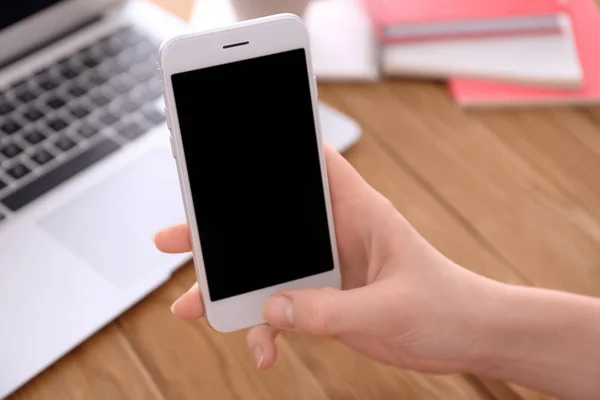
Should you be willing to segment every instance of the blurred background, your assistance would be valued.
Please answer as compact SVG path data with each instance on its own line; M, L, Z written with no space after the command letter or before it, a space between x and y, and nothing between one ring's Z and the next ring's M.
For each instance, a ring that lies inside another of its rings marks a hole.
M310 30L321 101L346 115L361 126L360 138L342 153L372 186L386 196L431 243L456 262L480 274L505 282L557 289L600 297L600 56L600 15L589 11L595 0L575 0L564 2L480 1L477 7L470 1L400 0L312 0L303 15ZM548 397L517 386L477 376L427 376L378 365L329 340L284 333L279 339L280 359L272 370L258 373L245 347L244 332L227 335L214 333L205 322L179 323L169 312L170 304L196 280L192 265L186 264L167 282L15 392L9 399L323 399L540 400ZM230 22L236 18L229 0L149 0L198 29Z

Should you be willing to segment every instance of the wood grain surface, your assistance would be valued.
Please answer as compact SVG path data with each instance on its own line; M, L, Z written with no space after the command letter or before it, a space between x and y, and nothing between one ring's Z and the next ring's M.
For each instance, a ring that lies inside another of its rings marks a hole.
M442 84L389 79L379 84L338 84L320 85L321 98L359 121L365 133L359 143L344 155L372 185L386 196L428 240L448 256L473 271L501 281L565 290L600 297L600 108L555 108L508 110L465 111L456 106ZM299 335L283 335L278 339L280 358L273 370L259 373L247 352L243 332L225 335L214 333L204 322L182 323L170 314L169 305L196 280L192 266L188 264L175 274L172 279L147 298L16 392L10 399L274 399L344 399L517 400L540 400L549 398L534 391L484 377L466 376L432 376L407 372L379 365L332 341ZM190 0L155 0L161 5L185 19L193 6Z

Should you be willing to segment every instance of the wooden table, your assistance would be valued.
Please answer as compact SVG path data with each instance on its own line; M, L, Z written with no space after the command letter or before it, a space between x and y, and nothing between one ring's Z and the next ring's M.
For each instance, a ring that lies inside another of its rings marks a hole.
M320 85L321 98L357 119L364 129L364 138L345 155L361 174L390 200L434 245L453 259L472 270L501 281L566 290L600 297L600 108L553 108L506 111L463 111L454 104L443 85L397 80L371 85L350 84ZM244 333L225 335L213 333L203 321L189 324L177 321L169 312L169 306L195 279L192 267L187 265L162 287L17 392L12 399L274 399L326 399L533 400L547 397L526 389L480 377L464 376L425 376L378 365L333 342L304 336L284 335L278 339L282 357L271 371L258 373L245 347ZM189 15L191 1L160 1L181 16Z

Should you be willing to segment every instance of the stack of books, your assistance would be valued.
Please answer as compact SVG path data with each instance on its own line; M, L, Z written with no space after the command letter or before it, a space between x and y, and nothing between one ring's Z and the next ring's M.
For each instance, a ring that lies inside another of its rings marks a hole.
M447 80L456 102L464 106L524 105L600 103L600 13L593 0L362 0L381 48L380 55L381 71L383 75Z

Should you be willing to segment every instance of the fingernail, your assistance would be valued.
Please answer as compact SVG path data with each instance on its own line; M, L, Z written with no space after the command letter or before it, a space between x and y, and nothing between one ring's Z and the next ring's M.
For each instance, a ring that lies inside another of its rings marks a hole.
M272 298L271 303L271 311L273 319L277 322L282 324L292 326L294 321L293 314L293 309L291 300L287 297L283 296Z
M175 314L176 312L176 308L181 299L181 297L174 301L170 308L171 313Z
M261 347L257 345L253 347L252 353L254 358L256 362L257 367L260 371L262 365L264 361L264 355Z

